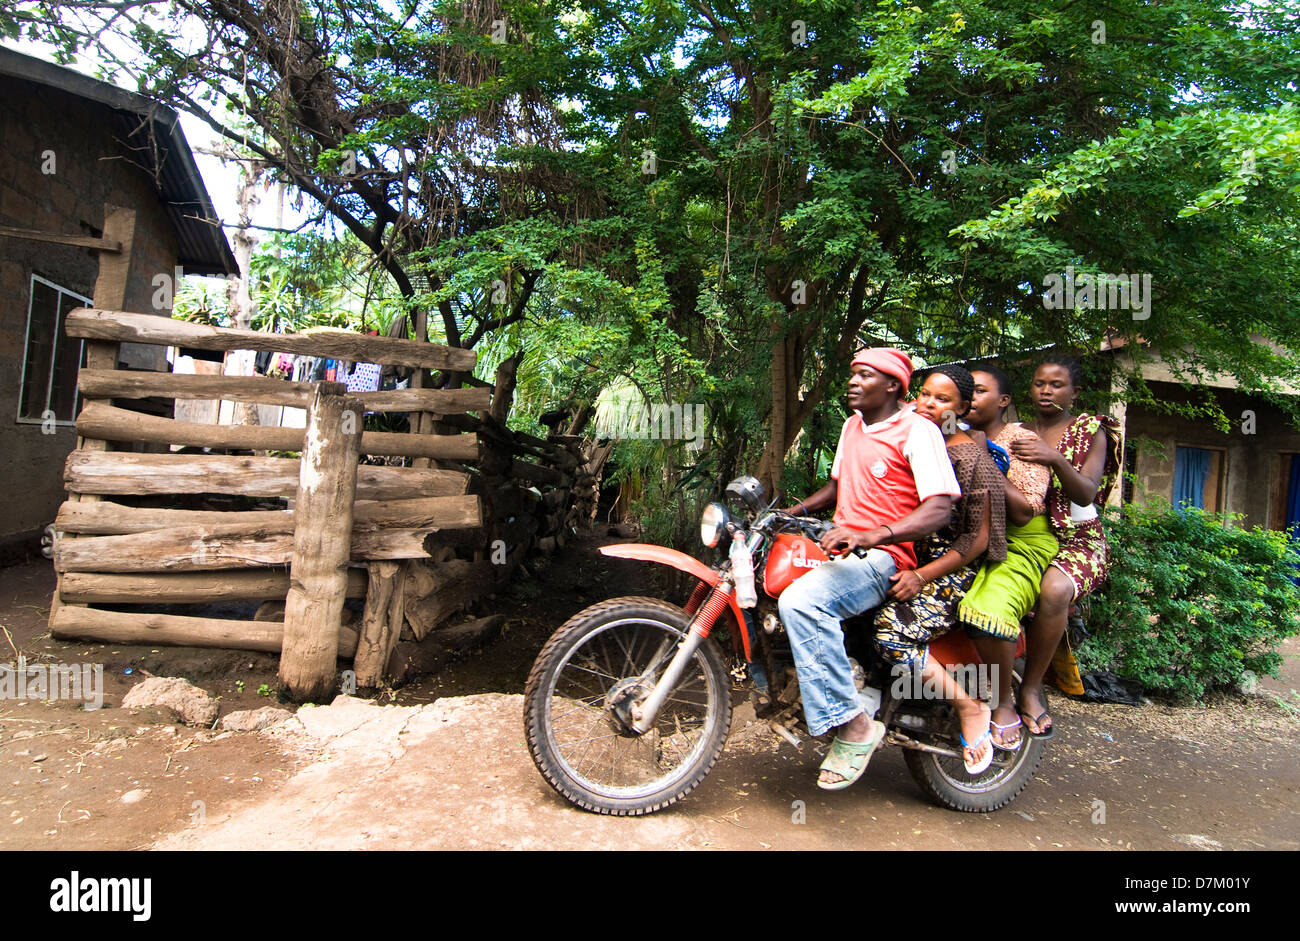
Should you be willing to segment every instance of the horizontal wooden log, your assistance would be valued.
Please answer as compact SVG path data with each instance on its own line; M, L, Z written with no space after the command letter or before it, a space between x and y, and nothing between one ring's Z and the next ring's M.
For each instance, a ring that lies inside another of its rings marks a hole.
M67 315L66 332L69 337L191 347L204 350L248 350L299 354L352 361L471 372L476 362L474 351L417 341L325 330L291 334L276 334L250 330L215 327L152 315L91 308L77 308Z
M291 497L297 494L300 462L293 459L251 456L142 454L127 452L94 452L78 450L70 453L65 466L64 478L67 491L82 494L152 494L219 493L252 496ZM448 496L465 494L469 475L452 471L360 465L357 474L357 499L390 500L427 496Z
M82 369L77 376L82 398L109 398L130 399L153 397L180 399L218 399L305 408L314 383L286 381L270 377L250 376L211 376L139 371ZM368 412L428 412L447 414L484 410L490 407L491 389L412 389L349 393L352 397L360 399Z
M247 533L243 525L238 533L226 534L221 531L224 527L180 527L149 532L112 536L94 536L57 540L54 549L54 569L59 572L94 572L111 573L161 571L197 571L231 569L287 564L292 554L293 531Z
M119 253L122 249L122 243L115 239L87 236L83 234L67 234L3 225L0 229L0 237L16 238L76 246L108 253Z
M470 605L496 589L496 573L500 569L489 561L479 562L452 560L434 565L427 563L414 563L408 569L405 587L405 616L416 638L420 639L438 627L457 611Z
M292 510L248 511L198 511L132 507L108 501L89 503L68 500L60 508L54 524L56 531L96 535L116 535L179 527L228 526L232 524L245 524L248 532L260 531L292 532L294 515ZM479 498L471 495L382 501L357 501L354 505L354 531L384 528L455 530L471 529L481 525L482 517Z
M228 524L220 526L178 527L123 535L93 536L57 540L54 549L54 567L57 572L194 572L289 564L293 552L294 534L292 530L271 531L253 529L246 524ZM424 541L433 529L354 528L352 532L348 557L354 561L385 560L430 557Z
M289 573L259 569L215 571L206 573L156 573L114 574L71 572L63 574L61 581L62 598L67 603L194 603L239 600L283 600L289 588ZM364 570L349 570L346 598L363 598L366 593L366 575Z
M449 530L473 529L482 525L483 517L480 497L467 494L455 496L418 498L380 501L357 501L354 506L354 528L386 527Z
M143 414L96 401L86 404L76 421L76 431L84 437L113 441L134 441L158 444L233 449L300 451L303 447L305 429L269 426L205 424ZM395 455L438 459L475 461L478 456L478 443L475 434L451 435L429 435L362 431L360 453L376 455ZM355 421L360 426L362 416L357 414Z
M515 459L510 466L510 476L516 479L525 481L556 486L565 486L571 484L572 478L555 469Z
M117 535L184 526L217 526L242 521L251 527L275 531L293 531L293 510L223 511L201 511L129 506L109 501L90 503L68 501L61 505L53 525L56 531L92 535Z
M284 633L284 622L248 621L173 615L106 611L76 606L64 606L55 614L51 624L52 637L63 640L76 639L125 644L191 646L280 652ZM357 639L355 630L340 625L338 648L339 657L349 657L355 654Z
M492 388L448 389L416 389L382 390L352 394L363 402L366 410L380 412L428 412L440 415L456 415L470 411L485 411L490 407Z

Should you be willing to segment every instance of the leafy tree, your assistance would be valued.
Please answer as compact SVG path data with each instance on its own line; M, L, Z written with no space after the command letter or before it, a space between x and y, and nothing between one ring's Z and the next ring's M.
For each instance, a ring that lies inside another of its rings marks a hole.
M337 239L302 233L279 234L261 243L251 256L252 329L274 332L298 332L312 327L325 326L362 331L374 329L386 334L394 317L403 311L401 300L386 273L374 264L374 256L354 239L347 236ZM227 310L227 284L200 278L187 278L175 304L174 317L225 326L235 326Z
M796 0L736 6L709 0L431 3L398 7L373 0L181 0L170 19L152 7L83 1L57 13L62 36L94 13L137 44L140 88L197 115L264 158L372 251L418 318L435 311L439 340L539 358L537 389L580 407L621 376L658 401L708 401L714 466L722 475L752 464L775 483L800 432L808 443L799 474L812 476L843 415L833 400L853 348L863 343L896 342L926 361L982 356L1019 357L1049 343L1094 350L1105 340L1159 353L1192 371L1213 367L1266 394L1295 374L1300 322L1292 303L1300 273L1296 226L1296 76L1300 71L1300 4L1287 0L1264 7L1186 0L1093 9L1067 0L937 0L927 3ZM1151 275L1150 313L1103 306L1043 307L1048 279L1066 272Z

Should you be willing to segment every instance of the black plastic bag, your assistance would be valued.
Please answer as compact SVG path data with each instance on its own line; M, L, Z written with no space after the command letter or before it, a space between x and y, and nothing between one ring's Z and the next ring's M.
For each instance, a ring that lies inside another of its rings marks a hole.
M1094 702L1140 705L1143 687L1135 681L1124 681L1112 673L1107 671L1086 674L1081 677L1086 700Z

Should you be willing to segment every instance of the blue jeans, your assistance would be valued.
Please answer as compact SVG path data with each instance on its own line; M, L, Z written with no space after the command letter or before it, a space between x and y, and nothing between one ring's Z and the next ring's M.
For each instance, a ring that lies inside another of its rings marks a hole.
M896 560L882 549L870 549L864 558L851 554L823 564L795 581L779 596L778 605L781 619L791 643L806 722L812 735L818 736L853 719L864 711L858 699L846 650L841 621L881 604L890 586L889 577L896 572Z

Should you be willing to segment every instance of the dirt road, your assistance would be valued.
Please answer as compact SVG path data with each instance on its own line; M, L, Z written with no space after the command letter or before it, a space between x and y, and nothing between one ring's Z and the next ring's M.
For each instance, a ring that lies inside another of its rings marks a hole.
M812 787L818 755L798 753L737 713L737 732L710 778L691 796L671 810L639 820L605 818L574 810L552 792L532 766L522 738L520 696L486 694L446 699L421 707L380 707L353 699L298 712L305 734L278 733L290 749L324 749L319 758L269 793L157 841L159 849L296 848L614 849L619 848L817 849L887 848L1092 849L1300 849L1299 775L1294 749L1285 750L1261 730L1249 742L1227 745L1156 737L1131 719L1079 715L1087 706L1061 710L1063 731L1053 743L1038 780L1009 809L986 816L954 814L928 805L912 783L896 748L879 755L863 784L842 794L827 795ZM1104 823L1093 821L1098 801L1105 802Z
M738 708L727 748L710 778L681 804L647 819L612 819L574 810L550 789L533 767L524 745L519 690L531 657L550 629L574 611L633 583L634 575L557 561L547 575L494 602L513 617L502 640L382 706L354 699L299 710L296 719L270 732L217 734L180 727L163 716L121 710L120 696L144 671L188 677L221 697L221 713L269 703L255 689L274 677L274 658L262 655L56 643L43 634L51 572L41 562L0 571L0 620L26 657L105 663L107 708L89 713L68 702L0 701L0 849L506 848L911 849L1300 849L1300 722L1293 690L1300 687L1300 641L1288 641L1282 679L1266 681L1261 696L1216 698L1199 707L1100 706L1054 698L1058 731L1031 786L1010 808L985 816L956 814L931 806L912 782L896 747L879 754L862 782L842 794L823 793L813 785L821 748L812 742L796 752Z

